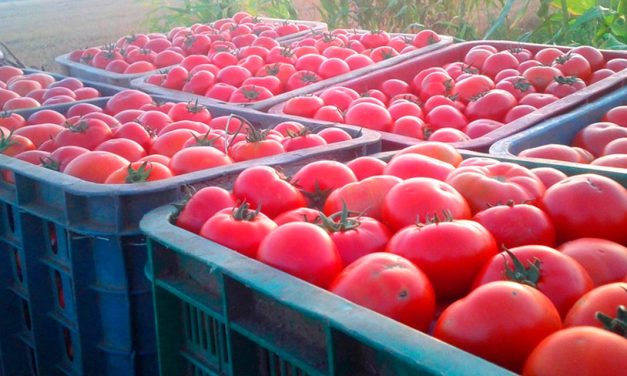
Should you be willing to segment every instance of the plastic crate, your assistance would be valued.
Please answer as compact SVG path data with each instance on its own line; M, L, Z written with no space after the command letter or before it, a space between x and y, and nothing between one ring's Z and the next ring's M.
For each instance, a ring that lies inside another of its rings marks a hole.
M133 80L131 86L146 92L167 97L173 99L186 101L191 100L198 100L199 103L206 104L216 104L216 103L249 108L257 110L264 111L295 96L309 94L340 83L347 80L356 79L369 73L397 66L402 62L407 60L445 47L453 43L453 38L449 36L441 36L441 41L395 57L387 59L377 63L308 85L302 88L286 92L261 101L246 103L233 103L225 102L191 93L166 88L145 82L148 76L144 76ZM407 34L392 34L395 35L409 35Z
M139 221L146 212L160 206L181 200L185 195L186 185L199 186L219 181L223 174L236 172L253 165L299 161L306 162L332 155L341 160L347 160L380 150L380 137L375 133L351 127L342 127L356 138L348 141L296 151L265 159L259 159L182 175L167 180L133 185L112 185L95 184L0 155L0 172L10 170L15 176L15 185L0 181L0 330L1 357L5 375L153 375L157 373L156 351L151 286L143 273L147 257L146 241L139 229ZM209 108L217 116L233 113L248 119L258 127L268 127L286 119L238 109ZM304 122L315 130L326 126ZM91 103L103 105L107 99L101 99Z
M69 58L70 52L56 57L55 62L60 65L62 69L66 74L74 77L126 87L131 87L131 81L147 75L158 73L160 70L170 68L166 67L157 70L134 74L126 74L111 72L84 64L70 60ZM260 17L260 21L275 22L280 22L287 21L307 25L312 30L319 31L323 31L327 29L326 23L314 21L292 20L285 20L273 18ZM294 40L306 36L311 31L305 30L282 37L277 38L277 41L281 42L285 40Z
M247 257L172 224L169 219L175 211L174 206L165 206L147 214L139 224L149 240L149 263L145 271L153 283L157 337L161 375L300 375L514 375L507 370L349 301L288 274ZM224 176L221 186L229 188L237 175ZM301 164L282 165L288 173L294 172Z
M564 51L572 50L572 47L553 46L526 43L502 41L472 41L449 46L431 53L416 57L391 67L338 83L334 81L333 85L349 87L359 92L364 92L370 89L379 87L380 83L388 79L400 79L410 82L417 73L429 67L442 66L448 63L462 60L465 55L472 47L480 45L491 45L499 49L505 49L515 47L528 48L533 54L542 48L554 47ZM487 152L490 146L498 140L519 132L549 118L563 113L594 100L607 93L624 86L627 81L627 69L611 76L520 118L479 138L468 141L453 143L455 148ZM383 147L387 150L399 149L422 141L417 139L387 132L381 132L383 139ZM627 51L600 50L606 59L617 58L627 58ZM273 105L267 112L282 114L285 103ZM318 89L308 93L319 93ZM296 120L301 118L291 117Z
M100 92L101 98L111 96L125 89L121 87L98 82L94 82L87 80L81 80L85 87L91 87L96 89ZM35 69L21 69L25 74L38 73L44 73L54 77L56 82L69 77L64 75L59 74ZM57 104L55 105L50 105L24 109L7 111L13 113L13 112L20 113L35 110L51 109L62 108L66 104ZM72 104L80 103L93 100L94 99L87 99L89 100L84 100L72 102Z
M524 150L539 146L553 143L570 145L571 141L578 131L590 124L601 121L604 113L615 107L627 104L627 86L596 101L590 103L564 115L550 119L515 135L496 142L490 149L490 155L514 157ZM534 159L548 166L564 169L571 169L580 173L591 172L612 176L621 181L623 185L627 185L627 169L589 165L585 164L565 162L543 159Z

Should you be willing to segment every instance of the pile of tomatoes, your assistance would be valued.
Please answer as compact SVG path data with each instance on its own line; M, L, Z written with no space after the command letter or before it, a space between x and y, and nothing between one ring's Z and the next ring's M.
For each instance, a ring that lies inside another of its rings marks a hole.
M534 53L524 47L500 51L492 45L478 45L469 49L461 61L452 62L440 67L430 67L417 72L411 80L392 78L371 84L366 92L360 93L348 87L332 87L316 95L296 97L270 111L334 122L356 125L385 132L390 132L419 139L446 142L462 142L480 137L534 111L586 87L627 67L627 59L616 58L606 61L603 54L596 48L585 46L575 48L567 52L551 47L544 48Z
M353 136L340 128L328 127L315 134L300 123L292 121L279 123L272 129L258 129L245 119L235 115L214 117L206 107L193 103L173 103L155 104L149 95L135 90L125 90L110 98L103 108L87 102L74 105L64 114L51 110L42 110L34 113L26 119L16 113L7 114L0 117L0 153L34 164L56 170L81 179L97 183L118 184L160 180L173 176L243 161L331 143L351 140ZM11 181L12 176L4 172L5 180Z
M247 47L239 49L229 49L213 50L206 54L195 54L183 59L180 65L169 70L169 72L151 75L146 79L147 83L173 90L184 91L226 102L239 103L256 102L361 68L368 66L385 59L391 58L440 41L440 37L431 30L423 30L411 38L399 36L391 36L386 31L354 32L342 28L329 33L317 34L299 41L290 47L280 45L276 40L269 38L257 38Z
M623 168L627 168L627 106L617 106L603 115L600 122L590 124L582 128L575 136L571 142L571 146L560 144L548 144L524 150L518 156L529 158L542 158L577 163L589 164L595 166L601 166Z
M308 26L292 22L268 22L262 21L245 12L238 12L233 17L218 20L211 24L196 24L189 27L175 27L166 34L159 33L137 34L120 38L115 43L102 47L94 47L72 51L68 57L70 61L79 62L97 68L116 73L127 74L143 73L178 64L187 56L200 54L204 55L226 49L233 49L248 46L259 38L273 39L290 35L302 31L310 30Z
M83 82L75 78L69 77L57 81L54 77L47 73L43 72L38 72L25 74L21 69L11 66L0 66L0 110L4 111L8 111L67 103L97 98L101 96L99 91L94 88L84 86Z
M627 190L615 181L599 175L589 174L569 177L551 168L528 169L519 165L486 158L463 158L453 147L442 143L421 143L398 152L388 163L367 155L346 163L323 159L303 166L289 178L270 166L254 166L236 176L231 191L214 186L201 189L192 196L175 218L176 225L258 260L509 369L528 374L618 374L627 353L627 339L603 329L593 314L601 310L603 323L624 335L625 310L617 314L620 304L627 307Z

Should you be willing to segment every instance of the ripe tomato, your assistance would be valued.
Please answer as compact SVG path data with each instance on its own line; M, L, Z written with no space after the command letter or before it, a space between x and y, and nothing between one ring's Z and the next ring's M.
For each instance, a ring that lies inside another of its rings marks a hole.
M484 166L469 166L459 167L449 175L446 181L464 196L474 213L495 205L506 203L511 200L515 203L528 203L534 205L539 205L545 190L543 183L532 173L527 169L517 164L502 162Z
M88 181L101 184L105 182L110 175L117 170L128 167L130 162L122 157L112 153L104 151L90 151L77 156L68 163L63 172L71 176Z
M459 151L452 146L444 143L434 142L426 142L407 147L399 151L397 155L400 155L410 153L416 153L431 157L448 163L456 167L462 162L463 158Z
M328 144L324 138L317 134L311 134L308 129L300 133L291 135L288 137L282 140L282 144L284 147L286 152L303 149L311 147L319 146Z
M450 172L454 171L454 167L450 164L431 157L415 153L407 153L401 155L395 156L384 169L384 174L389 175L396 176L402 179L407 179L417 177L426 177L444 181Z
M273 93L267 88L262 86L258 86L251 84L247 84L240 87L233 92L229 98L227 102L240 103L247 103L264 100L273 97Z
M289 183L284 176L273 168L268 166L256 166L247 169L240 173L233 184L233 195L239 200L244 200L250 203L252 208L260 208L261 212L273 218L284 212L301 207L306 206L306 201L302 193Z
M167 114L173 122L185 120L200 122L208 124L211 119L211 114L208 109L204 106L197 103L191 102L180 102L173 105L169 110Z
M523 375L528 376L544 375L559 376L576 375L580 376L617 375L624 373L624 360L627 356L627 346L624 338L609 331L591 327L575 327L561 330L543 340L529 356L524 367Z
M302 88L306 86L317 82L323 80L317 73L310 71L297 71L288 78L285 84L285 91L290 91Z
M379 175L383 175L383 171L387 163L380 159L368 156L359 157L346 163L346 164L353 172L359 181L365 180L366 178Z
M138 109L144 105L153 103L152 99L149 95L138 90L127 89L112 96L107 102L104 109L107 114L114 115L126 109Z
M585 82L581 79L573 76L567 77L558 76L554 78L554 81L549 84L545 89L545 93L554 95L559 98L562 98L569 95L574 93L586 87Z
M598 122L589 125L580 130L575 136L572 142L573 146L581 147L589 151L596 156L601 156L605 147L612 141L621 138L627 137L627 128L610 122Z
M596 286L619 281L623 279L627 274L627 248L620 244L608 240L595 238L580 238L561 244L558 248L559 251L573 258L580 263L589 274Z
M384 107L371 103L367 103L363 103L353 104L348 110L345 115L345 120L347 124L360 126L371 129L382 131L389 131L393 123L393 120L388 110Z
M313 118L315 113L324 105L323 99L317 96L300 96L289 99L284 106L283 111L286 114L305 117L309 118Z
M112 132L110 127L103 121L98 119L93 118L91 119L82 120L74 125L69 126L57 134L54 139L54 142L57 147L68 146L80 146L90 150L95 149L98 145L112 137Z
M562 72L564 76L572 76L577 77L583 80L587 80L591 73L591 67L589 62L581 55L577 53L573 53L572 51L559 57L554 60L554 66Z
M495 256L485 264L474 282L474 287L498 280L509 280L529 285L536 288L547 296L553 303L563 318L574 303L584 294L594 287L589 275L578 262L554 249L546 246L536 245L527 245L513 248Z
M249 129L246 139L235 143L229 151L229 155L236 162L259 158L267 156L275 155L284 153L286 151L283 145L277 140L268 137L268 130L264 130L260 131L254 128L249 128Z
M550 246L554 246L556 237L555 228L547 214L540 209L534 206L526 204L508 204L506 205L499 205L491 207L477 213L472 219L486 227L494 237L499 247L511 248L523 245L536 244Z
M435 130L445 128L463 129L467 125L468 121L465 115L452 105L440 105L428 112L425 120L428 123L429 127Z
M516 98L508 91L497 89L493 89L476 99L469 102L466 108L465 114L469 120L484 119L490 119L502 122L509 111L518 104Z
M567 175L561 171L554 168L548 167L539 167L531 169L531 170L543 183L547 189L556 183L567 178Z
M455 92L459 95L459 99L466 103L470 101L474 97L495 88L494 81L490 78L486 76L482 75L473 75L469 77L458 81L455 85Z
M321 160L307 164L294 174L292 178L293 184L306 194L314 205L318 204L322 205L326 199L329 193L350 183L357 182L357 179L353 172L344 164L340 162L331 160Z
M518 154L520 157L549 159L577 163L589 164L594 159L593 155L584 149L572 147L567 145L557 144L546 144L543 145L523 150Z
M176 129L158 136L153 142L150 150L150 154L159 154L171 157L183 148L186 142L190 139L201 136L201 133L193 130L185 129Z
M540 66L534 66L527 69L522 73L523 77L530 83L531 83L538 92L543 92L546 87L553 81L555 77L564 76L564 73L558 69L554 67L546 66L542 65Z
M113 139L110 139L99 144L94 150L101 151L107 151L119 155L123 157L131 162L135 162L142 158L147 154L143 147L136 142L132 140L124 138L117 138Z
M617 182L606 177L594 174L583 174L570 177L559 182L549 188L543 198L543 204L546 212L550 215L557 230L558 242L584 237L592 237L603 238L621 243L627 244L627 217L627 190Z
M606 113L601 121L611 122L620 126L627 127L627 105L622 106L618 106L613 108L606 112Z
M261 212L249 210L249 204L245 202L236 208L226 208L219 211L208 219L203 225L200 230L199 235L254 259L257 255L257 251L262 240L273 230L277 228L277 224Z
M489 55L484 61L481 67L482 73L492 78L494 78L502 70L511 68L513 69L517 69L519 65L518 59L508 51L502 51Z
M496 84L495 88L507 91L514 96L516 100L519 100L526 95L532 93L536 91L535 87L523 76L516 75L514 76L508 77L500 81Z
M381 252L367 255L360 258L346 267L334 280L328 290L346 299L421 331L426 331L435 313L435 298L432 286L425 274L408 260L396 255Z
M187 230L198 234L202 226L207 220L220 210L227 208L231 208L235 206L235 200L231 193L224 189L216 186L212 186L203 188L192 195L175 218L176 225Z
M123 167L111 173L105 181L105 184L128 184L145 182L161 180L169 178L173 176L171 171L167 166L157 162L138 161L130 164L126 167Z
M302 222L291 222L278 227L264 238L259 247L257 256L258 260L322 288L327 288L330 284L341 271L343 266L340 256L329 234L319 227L313 224Z
M616 320L620 314L620 306L622 306L623 313L627 304L627 283L621 282L616 282L597 287L584 295L577 301L569 311L564 320L564 327L583 326L591 326L611 330L612 328L607 325L609 320ZM605 315L605 318L598 318L599 313Z
M174 175L179 175L187 173L225 165L232 164L233 162L230 157L221 151L213 147L207 147L200 146L194 147L184 148L176 152L172 157L168 166Z
M351 135L347 132L342 129L334 127L330 127L322 130L317 133L318 137L319 136L328 144L340 142L349 141L353 139Z
M37 149L45 142L51 139L54 139L56 135L65 129L65 128L59 125L50 123L43 123L41 124L28 125L15 130L13 134L25 137L29 139L34 144Z
M384 199L382 210L382 217L384 221L393 231L397 231L406 226L427 222L435 216L441 216L448 212L453 219L469 219L471 215L468 204L461 194L448 184L435 179L427 178L412 178L397 184L389 190Z
M516 372L520 372L528 356L543 339L561 328L561 320L557 311L549 299L537 290L529 286L506 281L500 281L487 284L478 288L465 297L455 302L445 309L435 325L434 337Z
M274 218L275 223L280 226L286 223L295 222L301 222L318 223L320 216L320 212L317 210L305 207L295 209L285 212Z

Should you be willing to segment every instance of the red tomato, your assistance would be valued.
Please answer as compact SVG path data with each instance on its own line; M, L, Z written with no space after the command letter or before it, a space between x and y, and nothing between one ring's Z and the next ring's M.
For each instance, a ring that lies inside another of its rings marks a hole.
M324 79L337 76L346 73L350 71L350 67L346 62L341 59L337 57L333 57L327 59L320 64L317 72L320 77Z
M393 231L397 231L406 226L427 222L436 216L444 216L447 211L453 219L469 219L471 215L468 204L461 194L448 184L431 178L412 178L397 184L389 190L384 199L382 210L382 216L385 222Z
M528 376L544 375L559 376L576 375L580 376L617 375L624 373L624 361L627 357L627 346L625 342L625 338L605 330L589 327L575 327L561 330L543 340L529 356L524 367L523 375Z
M374 218L380 221L382 220L381 210L386 194L397 184L401 182L401 179L392 176L382 175L368 177L359 182L355 182L347 184L335 190L327 197L323 210L326 215L331 215L343 209L344 203L350 211L360 213L363 215Z
M463 158L461 154L452 146L444 143L434 142L425 142L408 147L399 151L398 155L410 153L416 153L431 157L448 163L456 167L462 162Z
M327 144L349 141L353 139L349 133L342 129L334 127L329 127L319 131L317 135L323 138Z
M260 208L263 213L273 218L284 212L301 207L307 206L304 196L296 188L286 181L285 177L273 168L268 166L256 166L247 169L240 173L233 184L233 195L239 200L244 200L250 203L253 208Z
M450 105L441 105L436 107L428 113L425 119L429 126L435 130L445 128L463 129L468 123L466 116L456 108Z
M589 62L581 55L577 53L573 53L572 51L559 57L554 60L554 66L562 72L564 76L572 76L577 77L583 80L587 80L591 73L591 67Z
M128 184L146 182L161 180L169 178L173 176L171 171L167 166L157 162L138 161L130 164L126 167L123 167L111 173L106 179L105 184Z
M572 142L573 146L581 147L589 151L596 156L601 156L605 147L612 141L621 138L627 137L627 128L610 122L598 122L589 125L580 130L575 136Z
M499 89L507 91L514 96L516 100L519 100L526 95L532 93L536 91L535 87L523 76L516 75L514 76L508 77L498 82L495 87Z
M596 238L579 238L562 244L558 248L559 251L573 258L581 264L588 273L596 286L619 281L627 275L627 248L617 243L608 240Z
M592 161L590 164L596 166L614 167L618 168L627 169L627 154L616 154L614 155L608 155L600 157Z
M495 205L503 204L511 200L515 203L528 203L534 205L539 204L545 191L543 183L532 173L527 168L511 163L502 162L484 166L471 166L459 167L449 175L446 181L464 196L474 213Z
M545 89L545 93L554 95L559 98L562 98L569 95L574 93L586 87L585 82L581 79L573 76L567 77L558 76L554 78L554 81L549 84Z
M627 305L627 283L621 282L615 282L597 287L584 295L577 301L569 311L564 320L564 327L583 326L591 326L611 330L613 329L608 321L615 320L624 312ZM597 316L602 313L602 317Z
M531 169L531 170L543 183L547 189L556 183L567 178L567 175L561 171L554 168L548 167L539 167Z
M482 65L481 69L482 73L492 78L493 78L502 70L511 68L513 69L517 69L519 65L519 61L508 51L500 51L489 56L485 59Z
M82 120L76 124L69 126L54 137L56 147L69 146L80 146L90 150L94 149L103 142L111 138L112 136L112 132L109 126L104 121L96 119L89 119L85 120Z
M236 162L280 154L284 153L286 151L283 145L278 141L268 137L268 130L260 131L250 127L246 139L235 143L229 151L229 155Z
M513 248L507 251L495 256L483 266L474 283L475 287L491 282L501 280L509 280L529 285L536 288L547 296L553 303L563 318L574 303L584 294L594 287L589 275L581 265L573 259L550 247L539 245L527 245Z
M409 261L399 256L381 252L367 255L360 258L346 267L334 280L328 290L357 304L373 310L418 330L426 331L435 313L435 298L433 289L430 282L423 272Z
M389 131L393 123L393 120L389 112L386 108L380 106L372 103L357 103L359 104L352 105L345 114L345 120L347 124L362 126L366 128L382 131Z
M317 82L323 79L316 73L311 71L298 71L289 76L285 84L285 91L290 91L302 88L306 86Z
M180 102L173 105L168 111L168 115L173 122L185 120L200 122L208 124L211 119L211 114L208 109L204 106L197 103L191 102Z
M622 106L618 106L613 108L606 112L602 120L603 121L611 122L620 126L627 127L627 104Z
M96 183L104 183L111 174L117 170L128 167L130 162L122 157L112 153L104 151L90 151L77 156L68 163L63 172L71 176L84 180Z
M198 233L205 222L216 213L225 208L231 208L235 206L235 198L226 190L216 186L212 186L203 188L194 194L186 203L176 217L176 225L194 233Z
M594 158L593 155L583 149L560 144L548 144L523 150L518 155L525 158L536 158L549 159L577 163L589 164Z
M315 113L324 105L323 99L317 96L300 96L289 99L284 106L283 111L286 114L300 116L309 118L313 118Z
M232 93L227 102L238 103L247 103L259 101L267 99L273 97L273 93L266 87L249 84L240 87Z
M445 71L443 72L436 71L429 74L422 79L420 87L415 86L419 88L420 98L422 101L426 101L430 97L436 95L442 95L447 96L455 94L455 81ZM414 85L416 85L418 75L414 79Z
M380 159L368 156L367 156L357 158L346 163L346 164L353 172L359 181L361 181L367 178L372 176L383 175L383 171L387 163Z
M455 90L461 100L466 103L470 101L472 98L477 96L485 92L495 88L495 84L489 77L482 75L473 75L469 77L458 81L455 85Z
M426 177L444 181L450 172L454 171L454 167L450 164L431 157L415 153L408 153L396 156L392 159L384 169L384 174L389 175L396 176L402 179L407 179L417 177Z
M357 182L357 179L353 172L344 164L338 161L326 160L321 160L307 164L294 174L292 178L293 184L303 191L314 204L322 204L332 190L342 187L350 183Z
M282 225L266 236L260 245L257 256L258 260L278 269L293 275L317 286L324 288L328 287L342 269L342 264L340 256L330 236L321 228L313 224L302 222L293 222ZM308 240L303 243L303 239Z
M541 65L543 66L534 66L527 69L522 73L523 77L534 86L535 89L539 92L543 92L546 87L553 81L555 77L564 76L564 73L558 69L554 67L547 66Z
M484 263L498 253L497 245L494 239L487 229L475 222L467 220L455 220L448 222L439 222L437 218L434 222L430 222L416 226L407 226L396 233L388 243L387 251L405 257L426 273L432 283L439 301L447 301L459 298L467 293L470 289L472 282Z
M66 121L66 117L58 112L53 110L42 110L32 113L27 119L27 123L33 125L31 124L46 123L51 123L61 125ZM11 119L15 116L21 116L12 112L10 115L9 113L7 118L0 115L0 126L4 126L10 128L3 123L2 119ZM19 125L22 122L18 122ZM20 128L17 125L16 128Z
M477 213L472 219L486 227L494 237L499 247L511 248L524 245L535 244L550 246L554 246L556 237L555 228L547 214L540 209L534 206L525 204L509 205L499 205L491 207Z
M484 119L490 119L502 122L509 111L518 104L516 99L512 94L507 91L498 89L493 89L483 95L477 99L469 102L466 108L465 114L469 120Z
M64 172L67 165L70 162L75 158L82 154L89 152L89 150L82 147L76 146L66 146L57 148L52 152L51 152L50 156L43 164L44 167L57 171Z
M225 153L213 147L205 147L200 146L196 147L184 148L176 152L172 157L168 166L174 175L179 175L187 173L230 164L234 163Z
M564 54L561 50L556 48L550 47L549 48L545 48L538 51L535 55L535 59L542 63L544 65L551 65L554 61L556 59Z
M545 210L551 217L556 226L559 242L583 237L594 237L603 238L627 245L627 198L627 190L617 182L606 177L593 174L583 174L570 177L559 182L548 189L543 199L543 203Z
M56 135L63 131L65 128L61 126L56 124L46 123L41 123L43 124L28 125L20 128L14 131L12 134L22 136L27 138L38 148L45 142L51 139L54 139Z
M134 141L140 145L144 150L150 150L153 141L151 133L148 129L139 123L135 122L128 122L116 129L113 135L113 138L119 138L126 139Z
M137 90L127 89L112 96L107 102L105 106L105 111L107 114L114 115L126 109L138 109L144 105L149 104L153 102L152 98L147 94Z
M517 105L511 109L506 115L504 119L504 123L508 123L512 122L529 114L537 110L537 108L533 106L529 105Z
M282 140L281 142L286 152L308 148L318 146L325 145L328 143L324 138L317 134L310 134L308 129L306 131L300 134L295 134L288 137Z
M262 240L273 230L277 228L277 224L261 212L249 210L249 205L245 202L236 208L226 208L221 210L212 216L205 222L200 230L199 235L254 259L257 255L257 251Z
M455 302L445 309L435 325L434 337L516 372L520 372L528 356L543 339L561 328L561 320L557 311L549 299L537 290L529 286L505 281L501 281L484 285L473 291L467 296Z
M320 212L317 210L305 207L295 209L285 212L274 218L275 223L280 226L286 223L295 222L302 222L317 223L320 217Z
M99 151L107 151L119 155L123 157L131 162L135 162L147 155L146 152L141 145L134 141L129 139L121 138L116 138L114 139L110 139L104 142L97 146L94 150Z
M477 119L467 124L463 131L466 134L472 139L478 138L483 136L505 125L504 123L498 121L487 119Z

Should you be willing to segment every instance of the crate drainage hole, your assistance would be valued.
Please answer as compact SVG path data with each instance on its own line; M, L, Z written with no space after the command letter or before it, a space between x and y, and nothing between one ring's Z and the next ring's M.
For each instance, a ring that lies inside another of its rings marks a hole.
M30 315L30 308L28 303L26 300L22 300L22 306L23 310L24 322L28 331L32 331L32 327Z
M56 230L54 224L50 223L48 223L48 231L50 246L50 248L53 254L58 254L58 243Z
M70 332L67 328L63 328L63 333L65 345L65 349L66 355L70 362L73 362L74 358L74 353L72 339Z
M20 257L19 252L17 249L13 249L15 260L16 272L18 279L20 283L23 283L23 274L21 265L21 261Z
M63 309L65 309L65 303L64 292L60 274L57 270L54 273L55 283L57 291L58 305Z

